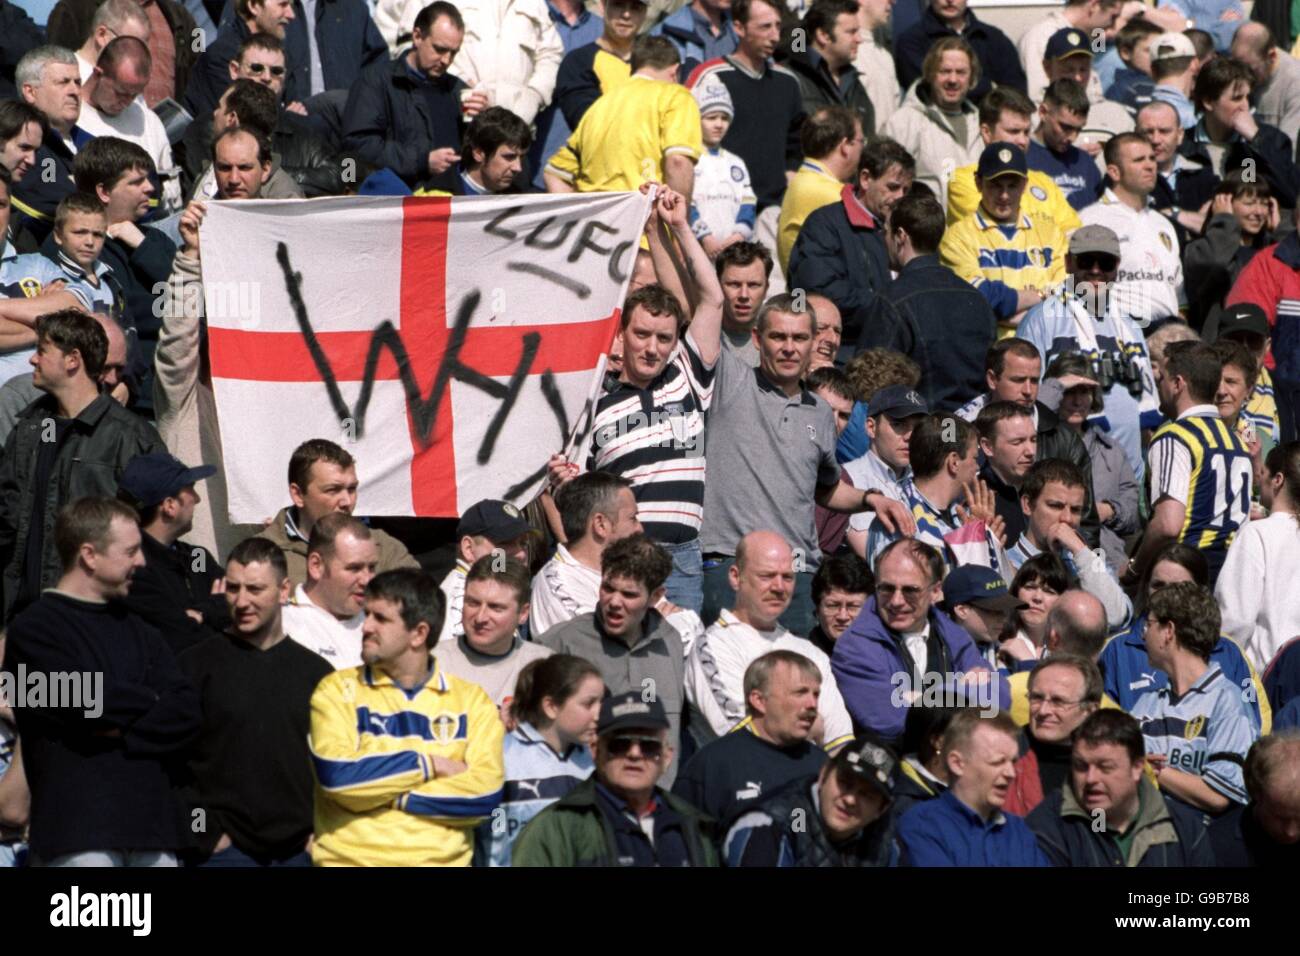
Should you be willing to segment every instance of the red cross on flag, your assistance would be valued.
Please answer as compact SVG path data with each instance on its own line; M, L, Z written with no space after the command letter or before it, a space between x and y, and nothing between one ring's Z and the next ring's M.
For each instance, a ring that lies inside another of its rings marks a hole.
M651 201L639 192L493 197L334 198L305 201L211 202L201 232L203 280L213 385L218 413L232 522L259 522L285 504L288 456L301 441L320 437L338 442L356 458L361 486L357 514L454 517L484 497L526 502L541 488L549 455L564 448L579 427L585 430Z

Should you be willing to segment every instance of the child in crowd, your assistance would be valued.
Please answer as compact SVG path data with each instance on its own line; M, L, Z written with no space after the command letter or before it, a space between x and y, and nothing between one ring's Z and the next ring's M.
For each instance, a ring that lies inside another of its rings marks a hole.
M756 213L756 199L744 159L720 146L734 117L734 108L729 91L719 80L700 84L693 92L701 112L702 135L705 151L696 166L694 192L689 221L706 252L712 258L732 243L752 240Z

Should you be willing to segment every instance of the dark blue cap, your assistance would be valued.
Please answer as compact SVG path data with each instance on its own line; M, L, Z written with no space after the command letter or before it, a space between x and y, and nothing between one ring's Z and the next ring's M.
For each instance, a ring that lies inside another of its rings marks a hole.
M163 452L154 452L136 456L126 466L119 482L119 497L139 510L159 504L167 498L176 496L184 488L217 473L216 466L205 465L189 468L170 454Z
M1024 151L1014 144L1004 141L992 142L982 151L978 162L977 173L980 178L985 180L1008 174L1016 174L1027 179L1027 163Z
M495 543L513 541L530 530L530 524L517 507L506 501L494 499L485 499L470 507L460 519L457 530L457 537L482 536Z
M1092 58L1093 52L1088 41L1088 35L1082 31L1068 27L1057 31L1049 39L1046 47L1045 58L1054 60L1077 54L1085 54Z
M916 390L905 385L892 385L878 390L869 397L868 412L871 417L883 414L893 418L902 418L913 415L929 414L928 406L923 397Z
M625 729L669 729L671 725L662 704L656 698L649 701L644 700L640 691L630 691L623 694L607 697L602 701L597 728L598 735L603 737L616 730Z
M965 565L956 568L950 572L943 582L944 599L949 608L962 604L974 605L988 610L1003 611L1018 610L1029 606L1010 594L1005 580L993 569L978 565Z

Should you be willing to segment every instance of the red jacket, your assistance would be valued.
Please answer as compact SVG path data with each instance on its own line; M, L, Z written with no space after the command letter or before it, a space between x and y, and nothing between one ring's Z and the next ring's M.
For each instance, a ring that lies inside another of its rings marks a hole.
M1272 324L1271 348L1264 361L1268 368L1275 371L1275 379L1293 382L1300 381L1300 240L1294 232L1279 243L1262 249L1243 269L1226 298L1226 306L1252 302L1262 308Z
M1038 756L1032 748L1027 748L1015 763L1016 774L1002 808L1003 812L1026 816L1044 800L1044 794L1039 773Z

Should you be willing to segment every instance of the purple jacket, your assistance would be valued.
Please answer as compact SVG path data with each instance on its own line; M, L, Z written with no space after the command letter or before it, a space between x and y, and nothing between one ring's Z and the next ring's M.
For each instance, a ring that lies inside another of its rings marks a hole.
M890 741L897 741L903 734L908 705L902 700L902 693L910 689L910 674L899 647L900 637L885 625L876 611L876 598L872 596L854 622L835 644L831 665L838 687L853 720L855 732L870 730ZM998 676L995 696L966 695L953 686L952 674L990 670L966 631L939 610L932 609L928 618L932 632L936 631L946 646L949 663L943 685L943 700L934 702L947 706L987 704L1006 710L1010 705L1010 689L1005 677ZM923 703L929 703L938 689L922 686ZM934 671L938 662L929 660L926 671Z

